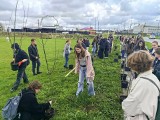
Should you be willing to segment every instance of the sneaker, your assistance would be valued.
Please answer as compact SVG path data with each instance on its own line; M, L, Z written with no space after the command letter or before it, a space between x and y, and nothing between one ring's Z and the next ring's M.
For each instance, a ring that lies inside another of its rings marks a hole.
M66 66L64 66L64 68L69 68Z
M37 74L41 74L43 72L37 72Z
M38 74L34 73L33 76L37 75Z
M24 82L24 84L28 84L30 82L28 81L26 82Z

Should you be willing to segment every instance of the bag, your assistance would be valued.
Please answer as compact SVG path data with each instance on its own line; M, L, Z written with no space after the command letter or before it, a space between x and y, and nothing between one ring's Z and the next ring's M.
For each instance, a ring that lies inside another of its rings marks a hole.
M20 100L22 95L21 96L22 92L20 95L10 98L5 106L3 107L2 112L2 116L3 118L8 120L12 120L17 116L17 112Z
M11 70L16 71L20 68L19 67L18 63L12 62L11 63Z
M152 80L148 78L144 77L140 77L147 80L153 83L157 88L159 92L158 101L157 110L155 120L160 120L160 90L156 83ZM149 120L149 118L146 114L147 119Z
M69 65L69 69L73 69L73 65Z
M50 108L45 111L45 120L48 120L54 116L55 110L54 109L50 107Z

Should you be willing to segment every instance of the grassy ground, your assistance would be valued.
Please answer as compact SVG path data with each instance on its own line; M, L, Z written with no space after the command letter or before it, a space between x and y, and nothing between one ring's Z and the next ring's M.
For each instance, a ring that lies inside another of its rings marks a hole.
M70 71L63 68L64 60L62 56L62 51L65 43L65 39L50 39L44 40L46 53L49 66L49 70L50 74L47 74L47 70L43 52L43 48L41 44L42 40L37 38L37 42L40 55L41 64L41 68L42 74L35 76L32 75L31 70L31 64L27 67L26 72L30 81L39 80L43 84L43 88L37 96L39 102L46 102L51 99L53 102L52 108L53 106L56 110L54 120L122 120L123 113L122 112L121 106L119 103L119 95L121 94L120 81L119 72L120 74L120 59L118 63L114 63L113 60L116 56L115 53L119 52L119 48L110 55L108 59L101 60L97 58L94 58L94 64L96 76L94 81L95 87L96 96L92 97L88 96L87 92L86 83L85 86L85 91L77 98L75 94L77 88L78 76L73 73L66 78L64 76ZM9 98L18 94L20 90L27 86L22 81L17 91L13 93L10 93L10 89L15 81L17 72L10 70L10 63L12 59L12 51L10 47L10 43L5 40L5 37L0 37L0 56L1 60L0 71L0 110L3 107L8 99ZM30 37L24 37L22 43L22 49L26 51L30 43ZM74 55L73 50L70 56L69 64L74 64ZM74 39L71 46L74 47L76 39ZM16 42L20 43L20 38L17 38ZM114 44L119 43L116 40ZM1 114L0 119L2 119Z

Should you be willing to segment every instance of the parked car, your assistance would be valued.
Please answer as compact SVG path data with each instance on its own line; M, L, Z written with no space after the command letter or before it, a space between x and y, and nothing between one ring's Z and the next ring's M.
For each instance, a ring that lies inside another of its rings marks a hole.
M156 38L155 35L150 35L149 39L155 39Z

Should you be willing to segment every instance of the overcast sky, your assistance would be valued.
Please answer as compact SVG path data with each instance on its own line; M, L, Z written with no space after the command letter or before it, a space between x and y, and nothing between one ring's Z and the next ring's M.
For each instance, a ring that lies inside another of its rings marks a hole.
M160 0L19 0L16 18L17 18L16 26L17 28L21 28L24 26L36 27L38 26L38 20L41 21L41 18L47 15L53 16L58 20L58 24L61 26L70 27L89 27L91 26L95 28L95 22L96 24L96 28L98 28L98 20L99 22L99 28L102 29L115 29L119 28L120 29L132 27L138 24L147 24L158 25L158 20L160 20ZM13 25L15 17L15 9L17 0L0 0L0 22L7 26L13 27ZM42 24L40 21L40 25L45 26L45 25L49 26L57 24L56 20L52 17L47 17L42 20Z

